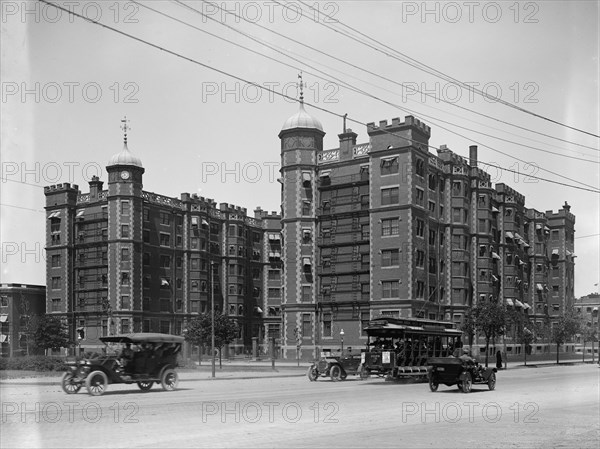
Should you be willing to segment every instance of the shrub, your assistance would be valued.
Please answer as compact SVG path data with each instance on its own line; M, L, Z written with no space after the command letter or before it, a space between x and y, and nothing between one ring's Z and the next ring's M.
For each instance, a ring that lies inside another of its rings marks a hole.
M67 366L65 363L65 359L61 357L39 355L41 356L28 356L8 358L0 358L0 370L12 370L45 371L63 371L67 370Z

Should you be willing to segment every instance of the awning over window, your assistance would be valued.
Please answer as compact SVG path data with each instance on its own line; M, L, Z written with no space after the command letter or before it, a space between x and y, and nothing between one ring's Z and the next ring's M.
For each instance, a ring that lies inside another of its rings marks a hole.
M514 300L516 307L523 308L524 306L522 305L524 304L519 301L520 300L515 299L515 302Z
M494 282L498 282L499 280L499 278L497 276L493 275L492 274L492 278Z
M85 209L81 209L79 210L78 210L76 214L76 218L78 218L83 217L83 216L85 213Z
M536 224L536 230L541 230L543 227L541 224Z
M499 212L499 208L498 210L497 208L492 206L492 211L493 213L497 213Z
M55 211L51 213L47 218L49 219L56 218L60 216L60 211Z
M522 240L523 240L523 237L521 236L517 233L513 234L515 235L515 238Z
M276 233L270 233L269 236L269 240L280 240L280 234Z
M311 265L311 261L309 257L303 257L303 265L305 266L309 266Z
M7 339L7 335L3 334L0 334L0 343L4 343Z
M325 177L329 177L331 172L331 170L324 170L320 172L319 177L323 178Z
M514 306L513 300L510 298L506 298L505 300L507 305L510 306Z
M536 289L539 291L543 291L543 287L542 284L538 284L540 283L536 284Z
M495 252L492 252L492 258L494 259L501 260L500 256Z
M558 256L559 254L559 249L556 249L556 248L552 250L552 255L554 255Z
M524 310L530 309L531 307L528 303L524 303L523 306Z
M0 322L7 322L8 316L8 314L1 314L0 317Z
M508 231L506 231L505 234L506 238L513 239L514 239L514 237L512 233Z
M307 172L303 172L302 174L302 178L303 182L310 182L311 180L311 174Z

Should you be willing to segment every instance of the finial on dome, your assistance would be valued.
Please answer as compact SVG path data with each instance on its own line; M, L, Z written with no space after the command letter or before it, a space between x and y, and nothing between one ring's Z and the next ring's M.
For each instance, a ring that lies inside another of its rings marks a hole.
M298 73L299 83L298 82L299 90L299 99L301 104L303 104L303 98L304 100L303 92L303 88L305 85L305 84L302 79L302 71L300 71L299 75Z
M128 121L125 115L124 117L125 118L120 121L122 122L121 129L123 130L124 134L124 145L127 146L127 131L132 129L128 126L129 119Z

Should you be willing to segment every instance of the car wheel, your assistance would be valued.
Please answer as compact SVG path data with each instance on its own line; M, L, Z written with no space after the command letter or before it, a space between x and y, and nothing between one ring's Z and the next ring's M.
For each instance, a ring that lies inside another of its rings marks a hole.
M140 389L141 390L145 392L150 390L152 387L154 383L155 382L149 381L139 381L141 382L137 382L137 384Z
M333 365L330 369L330 376L333 381L338 381L342 380L342 371L340 366L338 365Z
M432 378L429 381L429 386L431 391L434 392L438 390L439 384L439 383Z
M460 382L458 384L457 382L457 387L459 391L462 391L462 386Z
M62 388L65 393L70 394L76 394L80 390L81 386L81 382L75 382L73 373L68 372L63 375L61 383Z
M472 385L472 379L471 374L467 372L467 373L464 374L464 378L462 381L462 390L464 393L468 393L471 391Z
M163 389L168 391L175 390L178 384L178 376L176 372L172 369L168 369L164 371L164 372L161 378L161 385Z
M493 390L495 389L496 381L496 375L493 371L488 379L488 386L489 390Z
M89 394L95 396L99 396L103 394L106 390L108 383L108 379L106 375L103 371L97 370L90 373L86 379L86 387Z
M317 370L316 366L312 365L308 368L307 375L308 378L311 382L316 381L319 376L318 370Z

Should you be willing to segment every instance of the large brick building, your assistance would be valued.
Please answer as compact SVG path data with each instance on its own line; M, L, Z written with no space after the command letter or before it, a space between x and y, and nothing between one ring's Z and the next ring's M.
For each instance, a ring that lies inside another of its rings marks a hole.
M477 301L488 300L500 301L544 325L552 325L553 320L573 298L574 254L574 218L567 204L556 213L525 208L525 196L504 184L492 185L490 175L477 165L477 146L470 147L468 160L454 153L443 144L436 154L429 152L430 127L412 117L368 124L369 142L357 144L357 134L348 129L339 135L339 148L323 150L324 129L318 120L306 112L301 101L299 111L287 120L279 134L281 141L282 224L284 269L282 281L283 351L286 357L312 359L321 348L362 347L367 339L362 330L368 320L376 316L417 317L461 322L467 309Z
M82 351L100 346L98 336L139 331L181 334L187 320L200 312L210 311L211 288L214 292L215 308L237 320L241 328L240 337L227 349L237 354L249 350L254 342L265 343L268 336L278 336L280 332L280 278L281 262L280 215L256 209L253 217L243 208L184 193L177 199L143 190L144 166L129 150L126 136L123 151L114 155L106 168L108 175L107 189L96 176L89 184L89 193L82 193L77 186L66 183L46 187L47 311L65 318ZM210 266L214 266L214 282L211 286Z

